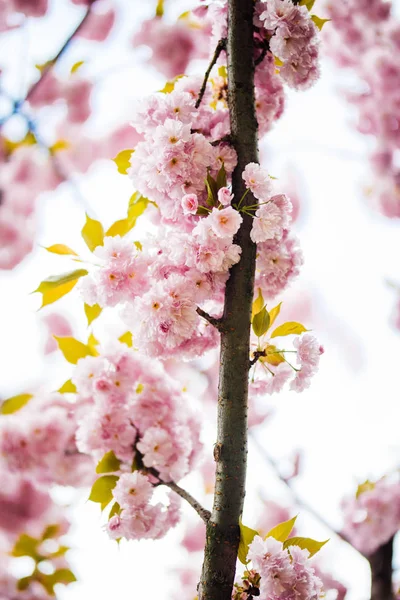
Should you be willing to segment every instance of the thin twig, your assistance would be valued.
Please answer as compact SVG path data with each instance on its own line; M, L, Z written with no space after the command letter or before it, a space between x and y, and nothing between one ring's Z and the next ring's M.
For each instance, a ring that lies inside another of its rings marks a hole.
M89 4L83 17L74 30L67 38L58 52L54 57L54 58L47 62L41 73L40 78L30 87L22 104L30 98L35 91L42 83L44 81L48 74L64 53L67 48L72 40L80 30L83 26L91 13L92 7L96 0L90 0Z
M264 350L258 350L253 353L253 359L250 360L250 368L258 361L260 357L265 357L266 355L266 351Z
M257 66L261 64L265 57L269 49L269 43L265 43L260 54L255 60L255 66Z
M161 481L160 484L168 487L191 505L205 523L210 519L211 513L206 509L188 492L175 483L173 482L167 482Z
M211 316L206 312L200 308L198 306L197 309L197 313L206 320L212 325L220 331L222 327L222 320Z
M299 496L289 480L284 477L281 473L278 464L267 452L254 435L251 432L249 435L261 456L270 464L277 476L290 491L293 499L298 506L304 509L336 536L353 548L356 552L363 556L350 542L346 536L342 532L335 530L331 524L311 506L301 498Z
M208 67L206 71L200 91L195 105L196 109L199 108L205 92L208 80L210 74L212 69L216 63L222 51L222 50L226 49L226 45L227 41L225 37L224 39L220 39L216 47L214 54Z

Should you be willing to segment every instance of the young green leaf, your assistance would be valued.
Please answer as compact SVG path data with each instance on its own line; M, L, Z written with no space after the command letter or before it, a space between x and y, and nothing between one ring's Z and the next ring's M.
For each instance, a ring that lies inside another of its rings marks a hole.
M225 168L223 163L222 165L218 172L216 180L216 185L218 190L223 187L227 187L227 178Z
M4 400L0 407L0 414L10 414L14 413L18 411L26 405L33 396L32 394L21 394L12 397L8 399Z
M330 21L332 19L322 19L315 15L313 15L312 14L311 19L319 30L323 30L322 29L325 24L326 23Z
M88 271L84 269L79 269L74 271L56 276L53 276L41 282L38 288L33 293L38 292L42 294L42 303L41 308L54 302L71 291L80 278L87 275Z
M282 303L283 302L280 303L269 311L270 317L270 327L272 327L277 317L279 316Z
M118 153L116 157L112 159L115 163L117 165L118 171L121 175L122 174L126 175L130 166L130 162L131 156L134 151L133 149L127 149Z
M104 239L104 230L102 225L98 220L92 219L86 214L86 222L81 231L82 236L87 246L92 253L96 247L103 245Z
M117 339L122 343L125 343L128 347L132 347L133 343L133 337L131 332L129 331L126 332Z
M376 486L377 485L373 482L372 482L367 479L366 481L359 485L358 485L356 493L356 498L357 498L362 494L365 492L373 490Z
M284 336L291 335L299 335L304 332L307 332L307 330L302 324L295 322L286 322L275 329L271 334L271 338Z
M91 306L85 303L84 308L85 314L87 318L88 324L89 325L100 315L102 311L102 307L101 307L97 304L95 304Z
M293 537L286 540L283 545L284 549L289 548L294 545L300 547L301 549L305 549L309 551L311 557L317 553L329 540L329 539L322 542L319 542L310 538L300 537Z
M72 337L60 337L54 336L57 343L66 360L72 364L77 364L78 360L87 356L96 356L97 353L88 345L84 344L78 340Z
M82 60L75 62L72 66L70 70L70 73L73 74L77 72L80 67L84 64L84 61Z
M300 6L304 5L310 11L311 11L315 3L315 0L301 0L299 4L300 4Z
M254 318L254 315L260 312L264 306L265 304L262 293L260 288L258 288L258 294L257 298L253 301L252 308L252 318Z
M103 475L95 481L92 487L90 495L89 500L100 504L102 510L109 504L113 497L112 492L119 478L114 475Z
M96 469L96 473L100 474L101 473L109 473L114 472L119 470L121 465L121 461L117 458L112 450L104 455L97 465Z
M265 538L272 537L281 542L285 542L289 536L295 524L297 517L297 515L291 519L281 523L276 526L269 531L265 537Z
M238 557L241 563L245 565L247 564L247 557L249 546L252 542L255 536L259 535L257 531L250 528L242 524L241 519L239 523L240 527L240 540L238 552Z
M264 350L267 356L263 356L258 359L262 362L264 362L270 364L273 366L276 366L284 362L283 354L277 351L277 347L273 345L267 345L265 349Z
M208 206L213 207L217 205L217 193L218 191L216 182L210 174L208 172L205 182L207 190L208 195L206 201Z
M118 515L120 514L122 509L121 508L120 506L116 501L112 506L110 511L108 519L111 519L113 515Z
M21 534L15 543L11 553L12 556L17 557L28 556L32 558L36 561L41 558L38 552L38 547L41 541L26 534Z
M57 391L60 393L75 393L77 392L77 388L76 387L73 383L71 379L68 379Z
M252 327L254 332L257 337L262 337L267 331L269 327L270 323L270 317L266 307L263 307L261 311L254 315L252 322Z
M78 256L78 254L73 250L67 246L63 244L55 244L53 245L45 248L48 252L60 255L69 255Z

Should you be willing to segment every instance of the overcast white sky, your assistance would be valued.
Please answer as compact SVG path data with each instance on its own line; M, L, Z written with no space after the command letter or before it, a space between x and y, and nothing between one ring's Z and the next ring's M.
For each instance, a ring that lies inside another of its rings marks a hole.
M298 493L339 528L340 522L339 502L344 493L351 493L359 480L376 477L398 466L400 457L398 426L400 416L398 370L400 335L390 328L390 315L395 299L385 280L400 280L399 254L399 224L384 219L368 210L361 191L368 183L367 140L351 130L353 114L336 93L344 77L324 60L321 80L310 92L290 94L285 114L263 145L268 171L283 180L287 169L295 169L300 181L304 205L298 229L306 261L301 277L288 295L292 300L309 294L314 306L312 327L326 347L319 374L310 390L302 395L286 394L274 398L275 416L257 435L275 457L286 456L295 446L305 450L304 472L297 484ZM172 543L181 536L178 530L159 542L122 543L119 548L102 533L97 506L85 503L85 493L74 511L75 527L72 543L80 548L70 554L81 581L60 593L61 600L108 599L113 596L125 600L143 595L163 599L169 597L166 588L174 584L169 576L163 574L169 565L181 565L186 551L172 551ZM0 363L1 367L0 394L8 396L50 379L47 389L53 389L69 377L70 368L55 356L43 362L38 314L39 298L28 295L44 277L64 270L64 262L38 249L12 273L0 272ZM107 48L98 47L94 55L84 42L75 43L63 61L66 72L75 61L88 59L85 68L99 83L95 96L97 111L89 127L95 131L129 119L133 98L160 88L165 79L142 62L147 53L144 49L132 51L128 43L123 42L153 10L150 3L118 1L118 5L127 5ZM13 65L13 79L7 82L11 91L20 90L21 81L33 71L29 66L49 59L73 27L81 11L62 0L56 2L48 19L28 24L27 31L13 33L0 42L1 63ZM38 243L46 246L60 241L78 249L84 247L79 235L85 213L70 185L62 185L56 192L41 198ZM80 190L101 220L108 224L122 215L131 192L130 183L117 173L112 162L103 162L91 168L90 175L78 183ZM365 561L333 540L324 551L327 567L351 587L350 600L368 599L368 581ZM249 489L263 488L272 498L286 497L255 449L250 448ZM60 309L71 314L76 309L75 329L77 337L84 335L85 325L80 302L60 301ZM324 540L328 533L301 511L304 534ZM254 526L254 499L249 499L243 521ZM198 483L194 480L188 484L196 491Z

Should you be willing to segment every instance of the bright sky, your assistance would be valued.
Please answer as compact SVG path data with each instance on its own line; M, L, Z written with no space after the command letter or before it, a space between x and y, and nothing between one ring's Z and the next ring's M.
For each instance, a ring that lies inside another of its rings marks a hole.
M294 447L304 450L304 470L295 487L300 495L336 526L340 527L339 500L362 480L377 477L398 466L400 455L398 428L400 417L398 386L398 364L400 337L390 326L390 315L396 297L385 281L399 279L399 224L384 219L367 208L362 192L368 183L367 141L351 129L353 114L336 93L345 80L328 61L323 61L321 81L310 91L290 94L286 113L262 145L269 172L285 182L288 168L297 174L303 205L301 218L296 227L307 260L300 279L288 294L290 304L309 295L313 305L312 327L325 346L320 372L310 390L301 395L290 393L274 397L275 415L256 435L275 458L288 456ZM158 542L122 543L118 549L103 533L97 507L85 502L85 493L73 511L75 526L70 544L77 547L70 555L81 582L60 592L61 600L108 599L112 597L128 600L144 595L165 599L175 583L167 573L168 566L181 566L187 555L183 549L172 550L174 540L180 538L180 530ZM41 330L38 312L39 297L28 295L44 277L69 269L60 258L50 256L39 248L12 273L0 272L0 363L1 367L0 394L5 397L40 384L54 390L70 376L70 369L57 355L43 360ZM106 49L98 48L93 56L90 45L76 42L60 66L66 72L75 61L88 59L85 68L99 83L95 96L96 113L89 126L93 132L130 119L134 98L163 87L164 78L143 63L147 49L132 50L127 41L144 17L152 15L152 3L117 1L124 11ZM48 19L29 24L24 32L12 33L0 42L1 63L13 65L13 79L5 82L14 94L32 70L30 66L50 58L74 26L81 12L63 0L57 0ZM63 185L40 200L38 244L65 243L78 250L84 248L79 234L85 215L72 186ZM130 183L117 173L113 163L105 161L92 167L89 176L76 184L97 216L106 224L122 216L131 192ZM352 589L348 600L367 600L368 581L365 561L333 539L321 554L321 561ZM250 447L249 499L243 521L250 526L254 525L255 492L260 488L274 499L289 500L255 449ZM76 337L84 337L85 325L81 303L69 299L58 304L66 314L79 313L74 320ZM302 533L321 540L331 535L301 509ZM187 483L200 496L196 480ZM174 12L188 5L182 1ZM60 494L65 501L69 493ZM14 122L12 132L20 125Z

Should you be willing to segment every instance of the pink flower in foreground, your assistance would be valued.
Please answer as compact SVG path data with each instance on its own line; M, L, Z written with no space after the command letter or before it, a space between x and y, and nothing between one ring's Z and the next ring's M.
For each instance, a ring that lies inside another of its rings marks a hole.
M212 230L218 237L225 238L232 238L238 230L243 220L238 211L229 206L221 210L213 208L212 212L207 219L209 220Z
M218 200L222 206L229 206L234 196L234 194L232 194L228 188L224 187L218 190Z
M271 183L267 172L257 163L249 163L245 168L242 176L247 188L250 189L254 196L261 201L265 201L269 199L271 188Z
M185 215L192 214L196 214L198 207L198 202L197 195L195 194L187 194L182 198L181 203L182 208Z
M135 509L143 507L149 502L153 492L153 487L148 478L144 475L136 471L133 473L126 473L122 474L113 490L113 496L122 508Z

